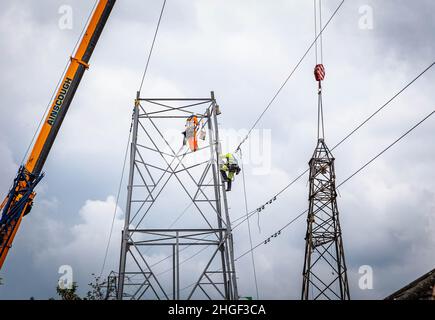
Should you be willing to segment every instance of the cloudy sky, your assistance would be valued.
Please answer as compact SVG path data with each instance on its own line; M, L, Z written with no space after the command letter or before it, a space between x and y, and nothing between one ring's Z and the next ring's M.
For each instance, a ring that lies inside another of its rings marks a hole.
M71 265L82 294L86 291L92 274L100 272L111 223L135 94L138 88L162 1L119 0L103 34L45 167L46 176L39 187L33 211L24 221L1 273L0 299L54 297L60 265ZM223 132L239 133L248 130L313 40L314 34L312 1L296 0L257 1L251 0L168 0L157 42L143 90L142 96L185 97L207 96L214 90L222 110L220 125ZM435 174L433 169L435 120L431 118L399 144L342 187L338 201L352 297L358 299L383 298L433 268L435 260ZM433 0L347 0L324 35L324 63L328 73L323 87L327 143L332 146L435 60ZM85 23L95 1L49 0L3 0L0 16L1 77L0 126L0 193L6 194L53 90ZM312 51L283 90L257 127L258 132L271 134L270 149L245 164L249 209L255 209L306 168L316 142L316 86L311 73L316 60ZM402 95L335 151L338 184L435 108L434 70L430 70ZM300 219L270 243L255 250L260 298L299 299L304 249L305 219ZM254 243L259 243L308 207L306 176L252 221ZM105 273L118 268L119 244L125 200L124 191L120 203ZM250 258L246 257L237 261L240 295L255 296ZM229 195L230 215L234 218L243 214L244 207L240 177ZM373 267L373 290L362 290L358 287L359 269L363 264ZM245 224L234 233L236 257L249 248L247 228ZM59 29L59 7L69 5L73 10L73 29ZM368 7L373 11L373 29L361 28L361 20ZM340 1L324 0L324 16L329 17ZM246 152L258 149L258 140L252 139L245 144ZM231 139L223 139L224 150L232 150L235 146Z

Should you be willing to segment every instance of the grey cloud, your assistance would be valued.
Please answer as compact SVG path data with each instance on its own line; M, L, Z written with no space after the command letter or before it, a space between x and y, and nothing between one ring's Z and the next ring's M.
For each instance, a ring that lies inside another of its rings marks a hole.
M68 254L77 261L83 257L75 251L71 228L85 224L79 212L88 199L103 201L116 192L131 115L132 104L158 17L161 1L118 1L59 136L46 167L47 174L39 190L34 211L26 218L2 276L6 281L0 292L1 298L27 298L33 295L42 298L53 296L58 274L57 269ZM220 123L223 128L249 128L313 39L312 3L305 1L254 1L193 1L168 1L143 95L175 96L204 96L214 89L223 112ZM342 188L339 201L347 259L354 299L381 298L433 268L434 197L433 158L435 151L430 142L434 132L433 118ZM327 78L324 91L327 140L331 147L433 60L433 19L427 18L433 10L432 1L389 1L348 1L324 35ZM53 1L5 1L0 20L0 42L5 58L1 60L0 141L1 193L6 192L43 110L91 8L93 2ZM272 174L264 176L252 175L253 164L246 164L250 208L255 208L305 168L314 148L316 113L316 84L312 77L314 55L310 54L259 124L259 128L272 129ZM342 180L392 141L434 107L432 86L434 75L433 70L335 152L338 179ZM259 248L256 254L261 291L264 298L299 299L306 218L301 218L272 243ZM254 242L258 243L307 207L306 177L285 193L260 216L261 234L256 227L256 218L252 219ZM371 292L358 290L358 269L361 264L372 264L375 274L375 289ZM62 31L57 28L59 3L73 5L76 22L73 30ZM254 290L249 258L245 257L239 261L241 292L251 296ZM359 5L372 4L375 15L375 29L369 32L358 29ZM84 292L91 272L99 272L100 264L96 259L87 264L77 264L77 279ZM236 217L244 213L240 178L230 196L231 216ZM237 256L249 248L245 225L235 232ZM331 13L339 1L325 1L325 16ZM118 244L115 240L111 248L111 256L118 257ZM117 258L113 258L107 268L116 269ZM119 206L124 207L125 189ZM182 205L184 200L181 195L175 200ZM162 212L169 212L170 206L162 206ZM45 251L43 262L37 256Z

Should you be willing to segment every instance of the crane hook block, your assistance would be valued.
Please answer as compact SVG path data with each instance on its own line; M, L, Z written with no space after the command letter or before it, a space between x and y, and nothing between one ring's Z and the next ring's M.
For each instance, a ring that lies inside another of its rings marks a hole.
M323 81L325 77L326 73L325 74L325 69L323 64L319 64L315 66L314 73L316 81Z

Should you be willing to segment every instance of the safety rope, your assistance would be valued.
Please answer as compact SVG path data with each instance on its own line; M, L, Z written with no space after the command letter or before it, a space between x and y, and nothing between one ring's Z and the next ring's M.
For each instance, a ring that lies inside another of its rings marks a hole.
M246 216L246 218L248 229L250 247L252 251L251 252L251 259L253 271L256 293L257 300L260 299L259 293L257 276L255 260L254 251L252 250L253 246L253 242L252 238L251 227L248 209L248 203L246 187L246 182L244 166L243 155L242 149L239 150L240 156L240 158L243 184L244 200Z
M130 124L130 130L125 151L123 163L121 173L120 182L119 182L117 194L115 206L112 219L111 226L107 243L104 257L99 277L101 278L101 277L104 272L108 255L110 245L113 232L114 224L116 217L119 202L121 191L123 181L125 173L125 170L130 143L132 134L133 118L132 116L131 126Z

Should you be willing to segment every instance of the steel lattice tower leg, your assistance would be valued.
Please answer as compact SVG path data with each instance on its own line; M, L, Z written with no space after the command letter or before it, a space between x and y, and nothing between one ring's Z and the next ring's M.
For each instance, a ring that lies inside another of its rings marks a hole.
M112 300L117 299L117 291L118 278L116 274L112 271L107 278L105 300Z
M334 159L323 138L319 138L314 154L309 163L310 167L309 180L310 185L309 192L309 203L306 238L305 255L303 274L302 299L326 299L330 300L335 299L346 300L350 299L349 289L341 230L339 220L339 215L336 198L337 197L335 179Z
M118 278L118 299L223 299L234 300L238 299L233 247L233 240L225 188L221 180L219 161L221 150L217 117L220 111L212 91L211 98L168 99L162 98L153 99L137 96L134 110L130 159L130 168L124 230L123 228ZM197 151L193 152L186 145L182 145L181 132L186 120L196 115L202 133L208 136L202 140ZM176 202L181 195L185 195L190 204L183 212ZM168 228L171 214L182 212ZM167 131L178 129L175 139L171 140ZM162 259L164 249L170 254ZM189 215L190 219L184 219L184 214ZM183 224L175 229L175 223Z

